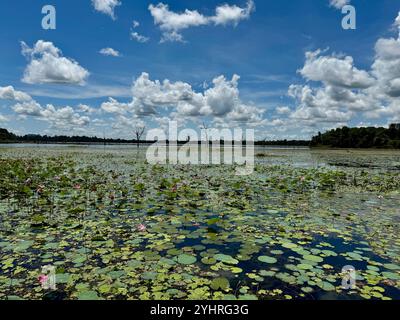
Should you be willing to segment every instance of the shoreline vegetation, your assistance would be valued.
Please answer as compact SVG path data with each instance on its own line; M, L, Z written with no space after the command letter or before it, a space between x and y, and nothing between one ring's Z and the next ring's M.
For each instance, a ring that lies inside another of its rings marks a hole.
M346 149L350 148L361 149L400 149L400 124L392 124L387 128L379 127L381 128L369 127L353 128L345 127L331 130L323 134L318 132L318 135L312 138L310 145L311 148L319 147L320 148L329 148Z
M146 145L155 143L158 141L152 141L132 139L131 140L125 139L116 139L80 136L52 136L31 134L22 136L18 136L5 129L0 129L0 144L17 144L19 143L36 144L91 144L95 145L110 144L118 145L119 144ZM269 141L263 140L265 141L256 141L254 145L264 145L287 146L295 146L306 147L310 145L310 140L287 140ZM180 145L188 143L188 141L178 141L177 144ZM225 142L221 140L222 146ZM164 143L169 144L168 140ZM201 140L197 143L201 144ZM243 143L246 144L245 140Z
M393 124L386 128L365 127L357 128L353 128L345 127L331 130L324 133L320 132L310 140L279 140L273 141L261 140L254 143L257 146L281 146L306 147L324 149L400 149L400 124ZM116 145L121 144L144 145L153 144L157 141L136 140L104 138L81 136L67 136L63 135L53 136L30 134L22 136L18 136L6 129L0 128L0 144L60 144L95 145ZM188 143L188 141L178 141L177 144L182 145ZM221 146L225 142L221 140ZM168 139L165 144L169 145ZM245 146L246 141L242 142ZM197 144L201 144L200 140Z

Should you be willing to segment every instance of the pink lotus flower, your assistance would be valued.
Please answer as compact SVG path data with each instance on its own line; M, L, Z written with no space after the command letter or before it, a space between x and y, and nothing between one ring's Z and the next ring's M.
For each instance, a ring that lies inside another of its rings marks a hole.
M49 277L46 275L43 274L38 277L38 280L42 286L44 284L48 281Z
M55 175L54 180L59 181L62 179L58 176L56 176Z
M140 223L137 227L137 230L140 232L145 232L147 229L145 225L141 224Z
M76 184L74 187L75 190L80 190L81 189L81 185L80 184Z
M301 178L300 176L300 181L303 182L307 179L303 176Z

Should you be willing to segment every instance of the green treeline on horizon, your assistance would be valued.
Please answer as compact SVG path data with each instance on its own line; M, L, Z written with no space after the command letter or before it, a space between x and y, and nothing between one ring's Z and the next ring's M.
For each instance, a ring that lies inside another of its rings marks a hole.
M128 144L139 143L144 144L153 143L156 141L150 141L142 140L138 141L135 139L130 140L122 139L100 138L96 137L78 136L52 136L31 134L22 136L18 136L12 133L5 129L0 129L0 143L76 143L117 144ZM254 143L257 145L296 146L309 146L310 142L309 140L281 140L277 141L258 141ZM184 144L189 141L179 141L179 144ZM223 141L220 142L223 144Z
M327 147L336 148L400 148L400 124L393 124L388 128L365 127L357 128L353 128L345 127L331 130L325 133L318 133L311 141L303 140L283 140L269 141L265 140L255 142L256 145L293 146ZM31 135L18 136L5 129L0 129L0 143L97 143L110 144L151 143L155 141L138 141L134 139L130 140L122 139L116 139L81 136L53 136L30 134ZM188 141L182 141L181 143L185 143Z
M317 147L321 146L335 148L393 148L397 149L400 148L400 124L393 124L388 128L365 127L357 128L353 128L345 127L331 130L325 133L319 133L317 136L313 137L310 146L313 147Z

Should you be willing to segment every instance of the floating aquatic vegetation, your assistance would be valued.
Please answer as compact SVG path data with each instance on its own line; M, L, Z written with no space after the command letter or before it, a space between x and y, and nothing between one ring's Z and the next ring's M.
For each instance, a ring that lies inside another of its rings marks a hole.
M385 153L370 156L329 152L292 151L268 151L268 157L260 157L255 168L255 173L249 176L236 176L234 166L152 166L145 164L144 151L81 148L77 151L67 148L47 149L28 148L0 150L0 299L77 299L86 300L109 299L319 299L328 294L330 298L382 299L400 299L400 173L392 163L400 163L400 153ZM357 287L351 290L342 289L343 266L353 265L357 275ZM41 269L48 265L55 267L57 290L49 292L40 285L47 280ZM326 163L349 163L353 156L358 166L327 166Z
M277 262L277 259L273 257L265 256L262 256L258 257L258 259L259 261L264 263L273 264Z

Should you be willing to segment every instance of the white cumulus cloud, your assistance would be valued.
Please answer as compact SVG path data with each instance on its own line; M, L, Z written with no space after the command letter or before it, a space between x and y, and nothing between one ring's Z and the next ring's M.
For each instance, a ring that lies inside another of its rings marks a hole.
M139 34L138 32L131 32L131 38L136 41L140 43L145 43L149 41L150 40L149 38Z
M8 86L6 87L0 87L0 99L7 100L15 101L20 102L28 101L32 100L31 96L27 94L24 92L15 90L13 86Z
M116 7L121 5L121 2L118 0L92 0L92 4L95 9L95 10L110 16L114 21L115 19L115 13L114 11Z
M129 103L122 103L112 98L102 104L101 110L119 115L132 114L139 117L146 116L159 118L162 112L167 112L169 119L184 121L188 119L196 120L208 117L219 123L246 123L250 125L256 125L261 122L264 111L255 106L244 103L240 98L240 93L238 87L239 76L235 75L229 80L222 76L216 77L212 82L212 86L202 92L196 92L190 84L181 81L173 82L167 79L162 81L156 80L151 80L148 73L143 73L134 82L132 88L133 100Z
M176 13L169 10L169 6L160 2L157 6L150 4L149 8L150 12L153 17L155 25L158 25L163 33L162 41L182 41L183 37L179 32L183 30L191 27L204 25L208 24L208 19L197 11L195 10L190 10L186 9L183 13Z
M392 97L400 97L400 34L399 37L386 39L382 38L378 40L375 46L376 56L375 60L372 66L372 74L378 79L379 91L387 94ZM395 22L399 22L398 26L400 32L400 13Z
M212 24L219 25L226 25L230 24L237 25L242 20L248 19L255 8L253 0L249 0L244 8L233 5L224 4L216 7L216 11L214 16L206 16L200 13L196 10L192 10L186 9L185 11L178 13L171 11L168 5L163 3L157 5L149 4L149 10L156 25L158 25L162 32L162 42L169 41L183 41L183 36L181 33L184 29Z
M395 24L394 22L395 26L396 26L400 28L400 13L399 11L397 18L395 20Z
M235 5L231 5L225 4L217 7L215 16L209 18L217 25L226 25L230 24L237 25L241 20L245 20L250 18L251 14L255 9L255 3L251 0L247 2L247 6L243 8L239 7Z
M55 83L70 84L84 84L89 74L89 72L78 64L75 60L68 58L62 56L61 50L55 47L53 43L40 40L31 48L24 42L21 42L22 49L22 53L29 61L28 66L26 67L22 81L26 83L33 84Z
M369 74L369 73L363 70L358 70L354 65L353 57L348 56L341 58L333 56L321 56L321 50L316 51L306 53L306 61L304 66L300 71L301 75L308 80L325 82L325 84L350 88L368 88L374 83L374 79Z
M0 92L8 92L5 96L7 99L16 101L17 103L12 106L13 111L20 116L27 117L27 116L34 117L40 120L50 123L51 127L57 129L69 129L80 128L86 126L90 123L90 118L85 115L81 115L76 111L72 107L68 106L57 108L54 105L50 104L43 106L33 99L27 94L23 92L14 90L13 95L10 94L12 87L6 87L7 90L3 91L0 87ZM91 112L91 107L81 105L77 108L81 110L79 111Z
M78 128L86 126L90 123L90 118L86 116L82 116L69 106L58 108L51 104L49 104L44 107L35 101L33 100L29 102L18 103L13 106L13 110L18 114L24 116L29 116L38 118L40 120L50 123L51 127L57 129L69 129Z
M109 48L104 48L99 51L100 54L107 56L119 57L121 56L120 52L112 48L108 47Z
M288 114L292 111L291 110L289 107L285 106L280 106L282 107L277 107L276 109L276 113L280 115L283 115Z
M108 113L112 113L123 114L127 112L131 107L131 105L126 103L121 103L117 101L117 100L110 97L108 101L102 103L101 106L101 110L102 110Z
M304 66L299 72L309 84L303 85L291 85L288 94L297 102L297 108L287 117L305 126L321 125L331 123L335 126L343 125L356 118L365 119L377 119L390 121L398 121L400 109L400 37L395 38L379 38L375 45L375 57L370 70L361 70L355 67L353 58L349 56L341 56L329 55L322 51L307 52ZM400 29L400 25L395 21L396 26Z

